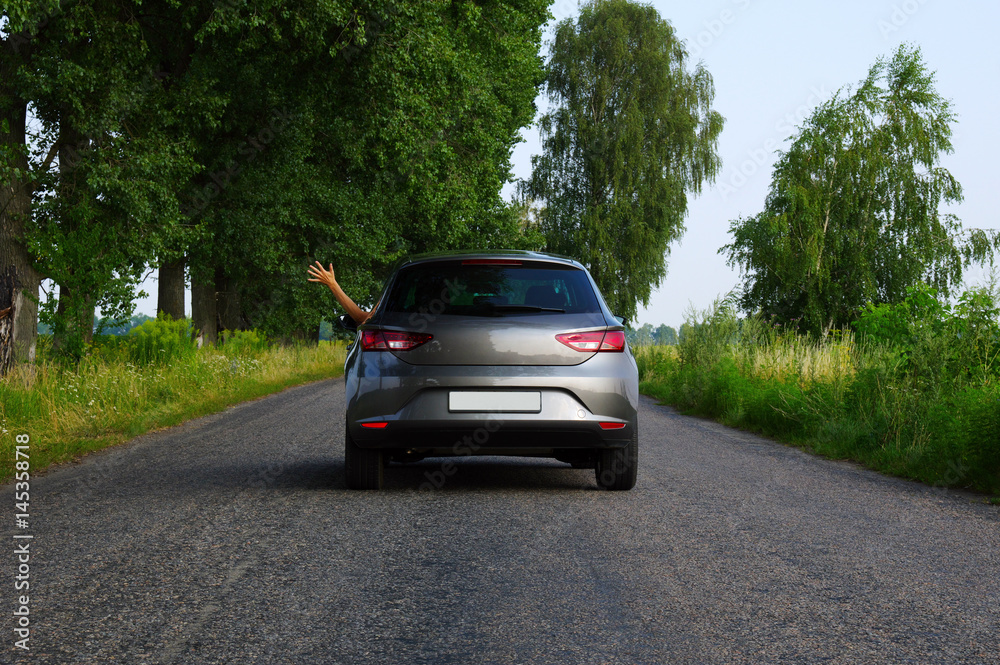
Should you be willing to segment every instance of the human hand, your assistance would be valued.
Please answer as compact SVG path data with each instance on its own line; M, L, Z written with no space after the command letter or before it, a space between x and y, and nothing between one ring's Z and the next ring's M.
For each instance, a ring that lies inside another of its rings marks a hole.
M308 271L311 276L307 281L321 283L326 285L331 288L337 284L333 268L331 262L329 269L325 269L319 261L316 261L315 266L308 266Z

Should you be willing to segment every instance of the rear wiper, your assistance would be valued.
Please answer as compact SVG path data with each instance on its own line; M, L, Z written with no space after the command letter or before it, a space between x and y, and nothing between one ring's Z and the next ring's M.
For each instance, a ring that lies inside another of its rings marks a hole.
M565 313L565 310L560 308L553 308L530 305L506 304L500 305L489 303L488 306L495 311L506 312L550 312Z

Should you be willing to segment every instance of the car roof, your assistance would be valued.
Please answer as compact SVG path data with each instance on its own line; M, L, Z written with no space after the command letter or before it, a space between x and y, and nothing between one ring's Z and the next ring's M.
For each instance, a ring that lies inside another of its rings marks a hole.
M396 264L395 271L406 265L452 259L522 258L526 260L552 262L584 269L583 265L570 257L555 254L525 250L452 250L446 251L430 252L404 256Z

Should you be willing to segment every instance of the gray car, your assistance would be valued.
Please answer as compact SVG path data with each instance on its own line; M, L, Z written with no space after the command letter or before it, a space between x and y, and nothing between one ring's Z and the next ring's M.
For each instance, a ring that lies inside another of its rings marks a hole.
M348 487L356 489L380 489L388 461L411 462L427 457L470 455L507 455L552 457L578 468L594 468L599 487L626 491L635 485L638 453L637 411L638 376L636 363L627 343L622 322L611 313L586 269L573 259L534 252L504 251L484 253L458 252L416 255L396 266L371 317L359 327L345 364L346 394L345 460Z

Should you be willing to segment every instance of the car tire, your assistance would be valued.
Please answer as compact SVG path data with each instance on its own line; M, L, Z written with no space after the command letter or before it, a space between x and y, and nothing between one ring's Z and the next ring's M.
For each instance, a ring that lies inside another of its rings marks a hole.
M604 489L616 491L630 490L636 485L638 460L638 437L637 426L633 425L633 436L628 445L623 448L601 450L597 451L596 457L595 474L598 486Z
M345 426L345 466L346 482L348 489L359 490L378 490L382 488L383 478L383 454L381 450L370 450L359 447L354 441L350 434L349 427Z

